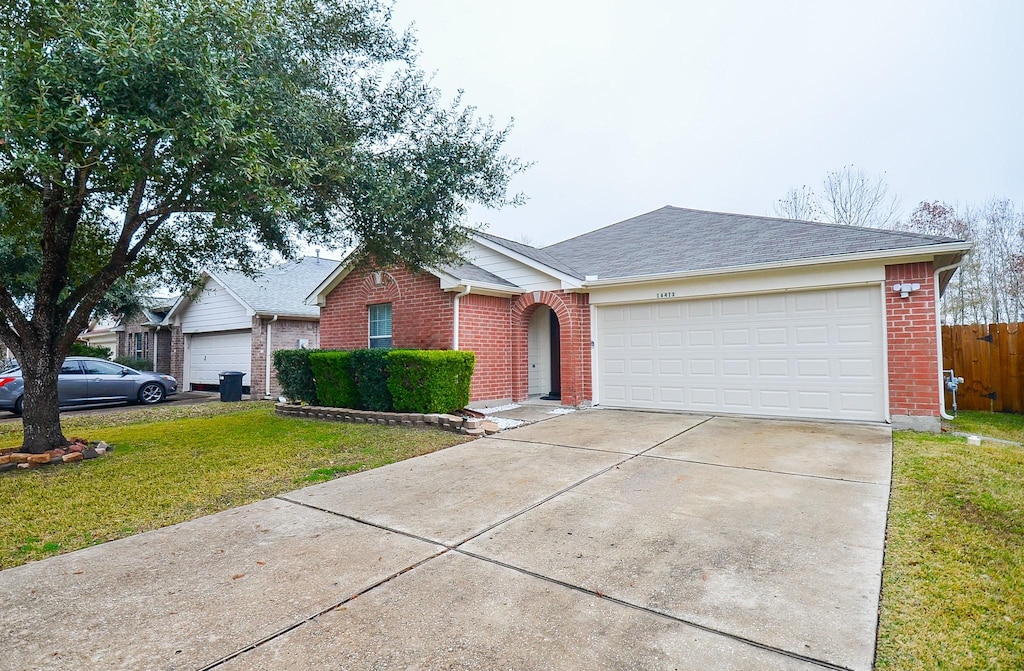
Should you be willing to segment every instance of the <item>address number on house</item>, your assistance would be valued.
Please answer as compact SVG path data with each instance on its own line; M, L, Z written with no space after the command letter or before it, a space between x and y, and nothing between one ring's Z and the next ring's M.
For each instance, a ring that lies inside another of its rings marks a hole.
M673 291L671 292L660 292L656 294L656 298L660 299L669 298L674 298L677 294Z

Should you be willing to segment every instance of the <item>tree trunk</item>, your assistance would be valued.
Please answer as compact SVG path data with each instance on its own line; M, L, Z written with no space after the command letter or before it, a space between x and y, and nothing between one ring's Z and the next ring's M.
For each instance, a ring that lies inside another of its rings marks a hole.
M24 383L23 418L24 437L22 449L26 452L38 454L57 447L66 446L68 442L63 435L60 424L57 380L64 357L54 351L46 352L44 347L26 349L26 361L21 362Z

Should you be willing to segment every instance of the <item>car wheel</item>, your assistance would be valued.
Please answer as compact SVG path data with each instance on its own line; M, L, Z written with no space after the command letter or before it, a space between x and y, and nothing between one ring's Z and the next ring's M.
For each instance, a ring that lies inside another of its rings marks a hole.
M23 397L19 397L15 402L12 411L14 415L19 416L23 415Z
M144 385L139 392L139 402L143 404L154 404L163 401L165 397L165 391L162 385L155 382L151 382Z

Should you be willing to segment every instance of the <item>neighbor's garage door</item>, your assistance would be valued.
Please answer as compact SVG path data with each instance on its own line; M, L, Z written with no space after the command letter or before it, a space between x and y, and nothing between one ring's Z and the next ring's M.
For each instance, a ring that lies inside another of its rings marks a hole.
M598 307L596 313L599 403L606 406L816 418L883 420L885 412L881 294L878 286Z
M251 365L251 330L209 334L194 334L190 336L190 371L189 384L220 384L219 374L224 371L241 371L247 373L243 380L243 385L248 385Z

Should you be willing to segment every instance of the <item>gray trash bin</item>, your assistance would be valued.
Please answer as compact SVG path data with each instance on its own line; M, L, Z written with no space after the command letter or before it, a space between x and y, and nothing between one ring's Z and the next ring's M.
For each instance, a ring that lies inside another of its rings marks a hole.
M236 402L242 400L242 395L243 385L242 380L246 373L238 371L227 371L219 373L220 383L220 402Z

